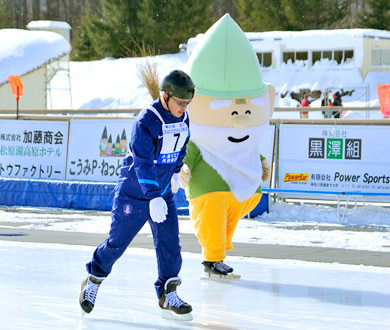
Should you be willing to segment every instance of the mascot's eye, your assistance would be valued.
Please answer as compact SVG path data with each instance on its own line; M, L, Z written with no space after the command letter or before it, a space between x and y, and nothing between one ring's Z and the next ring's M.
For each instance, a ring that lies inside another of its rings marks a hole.
M245 114L250 115L251 113L250 109L249 111L248 109L245 113Z
M231 116L238 115L238 112L237 111L233 111L231 114L233 115Z

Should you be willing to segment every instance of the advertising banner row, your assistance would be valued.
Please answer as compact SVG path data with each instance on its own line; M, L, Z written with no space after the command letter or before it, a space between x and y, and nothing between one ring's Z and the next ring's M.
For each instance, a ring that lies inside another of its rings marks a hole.
M0 177L28 179L50 179L107 182L116 182L118 177L123 158L127 151L129 139L134 119L126 120L73 120L69 122L4 120L0 121Z
M274 155L275 139L275 126L270 126L265 137L260 142L262 154L271 162L273 158L278 166L277 180L278 188L300 190L323 191L390 192L390 131L388 126L337 125L314 125L280 124L278 144L279 155ZM119 119L117 120L73 120L69 122L5 120L0 121L0 177L9 178L70 180L79 181L116 182L123 159L126 153L134 119ZM270 188L269 182L263 186Z

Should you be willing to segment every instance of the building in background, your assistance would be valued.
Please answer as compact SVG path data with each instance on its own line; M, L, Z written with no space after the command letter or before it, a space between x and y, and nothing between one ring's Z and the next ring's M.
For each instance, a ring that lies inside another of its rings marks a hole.
M278 96L283 99L288 93L298 106L303 91L309 91L312 98L320 100L325 92L332 93L339 91L342 96L346 95L352 96L351 101L356 100L360 106L367 106L370 99L370 93L376 94L376 86L384 84L383 74L390 74L390 32L386 31L370 29L336 29L334 30L313 30L294 32L289 31L247 32L246 34L257 54L264 79L275 86ZM189 39L187 45L187 53L190 54L204 34L200 34L194 38ZM330 71L334 79L324 81L321 77L329 75ZM295 106L291 102L287 106Z
M34 21L29 23L27 27L30 30L14 29L0 29L0 109L7 110L16 108L16 101L12 94L8 81L8 75L19 75L24 87L24 94L19 103L19 109L49 109L53 108L52 99L52 94L55 92L52 86L53 79L61 79L64 81L60 84L56 83L55 85L67 90L69 97L60 99L64 108L72 108L70 80L69 73L69 55L71 48L69 41L70 25L64 22L42 21Z

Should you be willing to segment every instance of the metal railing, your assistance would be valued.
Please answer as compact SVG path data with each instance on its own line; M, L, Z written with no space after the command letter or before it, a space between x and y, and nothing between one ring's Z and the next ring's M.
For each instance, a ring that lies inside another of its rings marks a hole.
M132 118L138 114L142 109L80 109L76 110L62 109L58 110L28 109L19 109L19 114L17 115L16 109L0 109L0 119L14 119L37 120L70 120L74 118L81 119L109 119ZM377 107L305 107L304 111L312 112L319 111L376 111L380 110L379 106ZM302 111L303 107L291 107L287 108L275 107L274 112L298 112ZM325 119L297 119L301 122L316 122L320 120L322 124L326 123L322 120L329 120L332 122L336 122L340 120L348 120L350 119L337 118ZM283 123L290 122L293 119L271 119L271 122L282 120ZM375 123L383 119L369 119L371 120L375 120Z

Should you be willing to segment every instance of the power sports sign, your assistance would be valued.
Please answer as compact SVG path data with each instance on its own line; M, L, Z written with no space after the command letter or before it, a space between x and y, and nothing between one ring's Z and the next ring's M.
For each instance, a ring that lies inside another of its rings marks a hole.
M286 189L321 191L332 191L371 192L390 192L390 130L388 126L316 125L292 125L286 124L280 126L279 171L279 187Z

